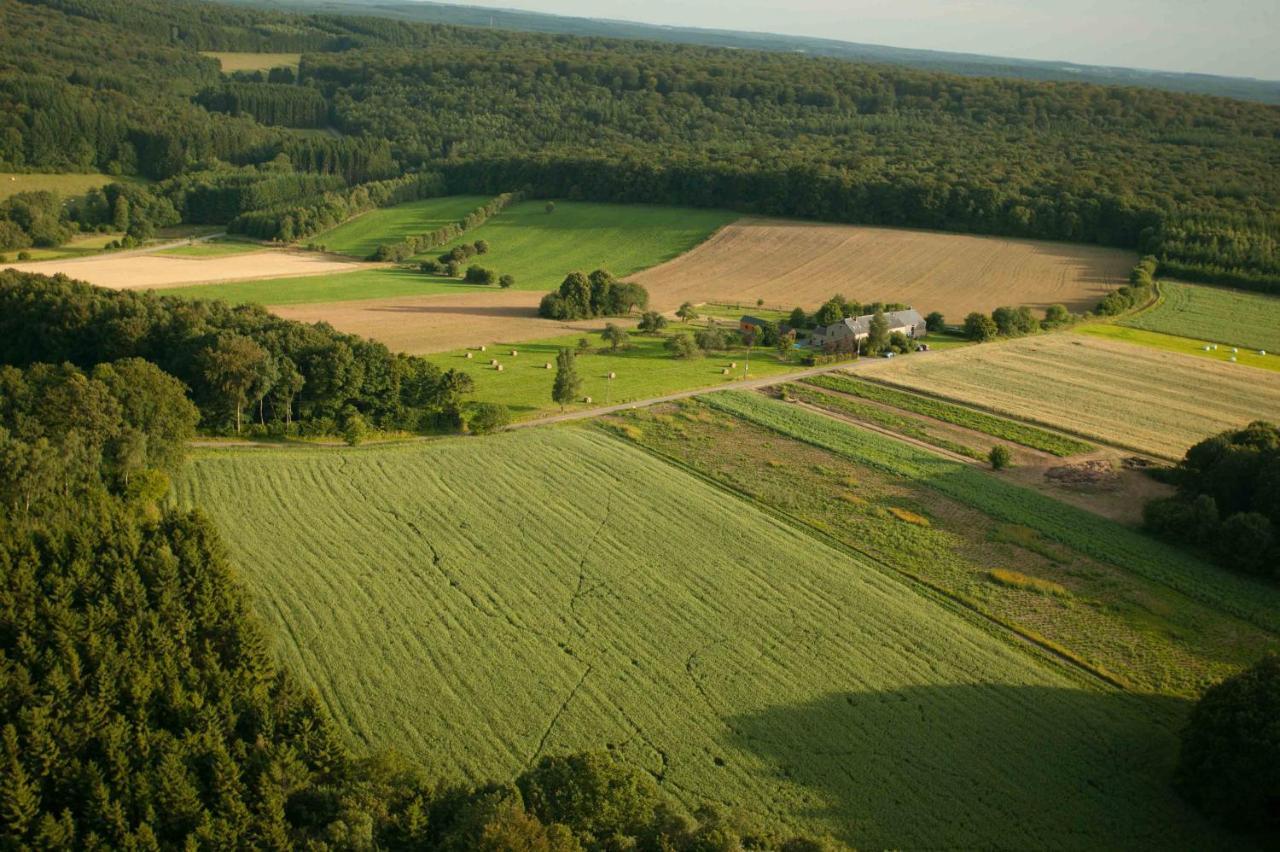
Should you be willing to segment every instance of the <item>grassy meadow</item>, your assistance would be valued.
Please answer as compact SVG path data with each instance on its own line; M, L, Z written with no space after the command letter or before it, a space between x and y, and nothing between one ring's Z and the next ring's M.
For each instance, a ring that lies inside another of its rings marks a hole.
M752 378L763 378L801 369L795 361L780 361L774 349L756 348L751 353L748 372L747 350L740 346L710 356L676 360L665 348L666 336L640 334L633 329L627 349L611 350L596 330L538 341L490 346L484 353L472 348L425 356L443 369L460 369L470 374L475 382L474 401L504 403L518 420L560 412L560 408L551 398L556 356L561 348L577 349L580 340L587 339L590 348L576 356L577 370L583 381L580 397L592 397L592 406L581 402L565 407L569 411L611 403L622 403ZM504 367L500 373L488 363L495 358ZM667 328L669 332L687 329L682 325ZM513 349L519 353L515 358L509 354Z
M1183 700L1120 693L1005 636L965 607L801 530L710 483L595 430L544 429L391 448L204 452L195 457L175 485L179 503L201 505L224 531L256 610L271 626L279 654L319 694L339 724L357 740L417 757L430 773L470 779L511 776L545 753L601 748L650 771L664 789L692 804L710 801L778 822L826 832L864 848L1214 846L1226 841L1178 802L1169 785ZM921 530L904 510L903 529Z
M489 197L481 195L464 195L425 199L370 211L332 229L308 238L305 242L322 245L329 251L347 255L362 260L367 259L381 244L398 242L409 236L429 232L451 223L456 223L473 210L487 202Z
M227 282L159 289L160 293L195 299L218 299L233 304L291 305L430 295L442 293L475 291L477 287L454 280L425 276L413 270L383 267L331 275L320 275Z
M265 246L259 243L233 240L210 240L161 250L155 253L162 256L168 256L198 258L217 258L263 250Z
M51 191L63 198L84 196L89 190L102 187L112 183L140 182L140 178L93 173L20 173L0 172L0 202L17 193L39 191Z
M1280 372L1280 350L1267 350L1265 356L1252 349L1241 349L1237 352L1230 351L1235 347L1225 344L1208 344L1204 340L1190 338L1114 324L1089 324L1075 328L1075 332L1164 351L1180 353L1216 362ZM1207 344L1217 347L1206 350ZM1235 362L1229 361L1233 357L1237 358Z
M550 290L558 286L569 272L605 268L620 278L664 262L686 252L709 237L713 232L737 218L738 214L726 211L647 205L631 205L557 201L554 213L545 213L545 201L530 201L516 204L445 247L431 251L430 256L441 254L456 244L484 239L490 244L490 253L471 261L515 277L517 289Z
M1162 280L1160 284L1163 299L1155 307L1119 321L1125 326L1178 337L1280 353L1280 298L1224 288Z
M36 261L83 257L99 254L104 251L107 244L120 238L122 234L95 234L76 235L64 245L51 248L28 248L20 250L28 255L30 261ZM13 250L3 253L11 260L16 260L19 250Z

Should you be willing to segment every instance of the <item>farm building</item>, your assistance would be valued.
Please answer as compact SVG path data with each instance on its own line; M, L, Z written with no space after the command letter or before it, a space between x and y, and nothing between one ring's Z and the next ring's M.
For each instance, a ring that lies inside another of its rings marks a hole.
M811 334L811 341L814 346L837 345L846 341L861 341L869 336L871 320L874 316L869 314L853 318L846 318L841 321L824 327L820 326L814 329ZM923 338L926 334L926 322L919 312L913 309L886 312L890 333L900 332L912 339Z
M768 326L774 326L780 334L786 334L792 330L791 326L785 322L779 322L777 323L748 315L744 315L740 318L738 327L740 332L745 332L752 329L758 332Z

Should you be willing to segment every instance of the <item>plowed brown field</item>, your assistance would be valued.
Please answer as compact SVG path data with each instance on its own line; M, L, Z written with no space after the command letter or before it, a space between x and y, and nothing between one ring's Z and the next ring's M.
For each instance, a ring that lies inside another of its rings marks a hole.
M371 266L332 255L271 249L256 252L208 258L169 256L134 252L86 258L11 264L11 268L21 271L49 275L64 274L72 278L111 289L150 289L239 280L291 277L348 272Z
M986 312L1001 305L1028 305L1040 308L1060 302L1075 312L1090 308L1111 288L1123 283L1136 258L1128 251L1090 246L920 231L761 219L744 219L727 226L697 248L665 264L631 277L648 288L654 307L668 310L683 302L728 301L748 303L760 299L773 306L814 308L835 293L863 301L903 301L922 311L941 311L954 323L973 310Z
M486 292L280 306L271 306L271 311L285 318L311 323L325 321L342 331L379 340L393 350L414 354L424 354L499 342L519 342L556 336L574 330L599 329L604 321L563 322L538 318L536 311L542 294L537 292L504 290Z

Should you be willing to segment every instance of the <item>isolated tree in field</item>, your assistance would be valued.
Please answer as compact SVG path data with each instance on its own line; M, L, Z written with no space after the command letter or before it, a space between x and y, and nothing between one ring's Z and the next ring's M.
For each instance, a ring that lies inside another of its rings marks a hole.
M756 304L757 307L762 307L764 304L764 299L762 298L758 298Z
M1252 667L1208 689L1192 711L1182 736L1181 753L1176 779L1180 794L1205 814L1236 829L1267 832L1273 837L1280 824L1280 724L1280 657L1270 654Z
M610 344L611 350L615 351L621 348L626 348L629 343L629 335L627 331L618 325L611 323L607 323L601 335L602 340Z
M674 358L685 359L695 357L701 353L691 336L686 333L679 333L669 337L664 345Z
M473 245L476 255L482 255L488 253L490 246L486 240L481 239L475 241Z
M945 316L940 312L934 311L927 315L925 319L926 325L926 330L930 332L940 332L946 329Z
M354 407L348 407L342 412L341 429L344 441L349 446L356 446L363 442L368 432L368 425L364 417Z
M988 456L989 462L993 470L1001 470L1009 466L1012 459L1012 455L1009 449L1003 445L997 444L990 449Z
M998 328L993 318L978 312L972 312L966 318L964 324L964 333L968 339L978 342L988 341L998 335Z
M507 289L513 286L516 282L514 276L510 274L502 274L499 279L499 286L504 289Z
M556 206L553 201L547 201L544 207L545 213L549 215L555 212Z
M215 344L202 352L201 359L203 376L226 404L234 409L237 435L241 432L242 411L248 400L249 393L260 373L263 364L269 356L267 351L249 338L241 335L229 334L220 337Z
M800 330L808 326L808 316L804 310L797 306L791 311L788 322L792 329Z
M587 353L591 348L591 341L586 337L581 337L577 344L577 351L580 353Z
M680 306L676 312L676 316L684 322L688 323L698 319L699 315L691 302L686 301Z
M476 265L469 266L464 279L467 283L484 285L488 286L497 282L498 278L497 274L494 270Z
M727 341L723 330L710 319L706 328L695 333L695 340L699 348L705 352L723 350L727 348Z
M869 325L869 332L867 340L867 348L868 354L875 355L885 351L889 347L890 341L889 323L883 311L877 311L873 316Z
M655 333L660 331L667 326L667 320L661 313L654 311L648 311L643 314L637 328L642 332L649 333Z
M566 348L561 348L557 356L557 370L552 391L552 399L560 405L562 412L566 405L572 402L578 397L581 386L581 379L576 371L575 357L572 351Z

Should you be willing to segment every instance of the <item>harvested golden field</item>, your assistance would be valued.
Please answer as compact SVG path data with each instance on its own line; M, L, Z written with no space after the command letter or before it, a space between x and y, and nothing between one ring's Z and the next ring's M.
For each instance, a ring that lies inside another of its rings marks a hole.
M1188 446L1209 435L1259 419L1280 420L1280 374L1079 334L1063 333L969 347L923 358L907 357L861 365L860 376L941 396L1089 437L1107 443L1171 459L1180 458Z
M183 257L131 252L84 258L13 264L18 271L52 275L61 273L78 280L113 289L146 289L248 279L278 278L346 272L370 266L330 255L270 249L216 257Z
M339 302L269 306L272 312L287 319L311 323L325 321L341 331L372 338L387 345L390 349L411 354L425 354L500 342L512 343L552 337L571 331L599 329L605 320L569 322L541 319L536 314L542 293L526 291L487 289L472 293L457 293ZM612 320L623 325L634 324L626 320Z
M288 67L296 70L299 64L301 54L297 53L218 52L204 51L202 55L215 59L219 62L222 72L228 74L238 71L265 71L279 67Z
M858 301L903 301L924 312L939 310L955 323L972 310L987 312L1001 305L1028 305L1040 308L1060 302L1075 312L1093 307L1107 290L1124 282L1136 258L1128 251L1090 246L909 230L748 218L729 225L695 249L667 263L631 277L649 289L654 307L670 310L685 301L701 302L715 300L747 303L762 299L769 305L815 307L837 292Z

